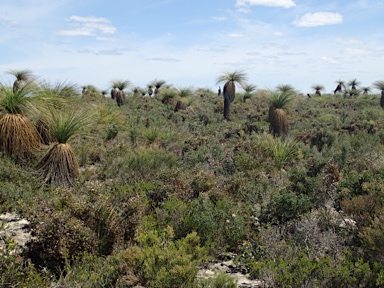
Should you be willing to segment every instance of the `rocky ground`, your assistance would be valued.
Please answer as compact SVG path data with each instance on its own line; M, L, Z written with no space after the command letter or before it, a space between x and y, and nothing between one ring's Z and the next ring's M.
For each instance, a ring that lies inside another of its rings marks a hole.
M247 276L247 268L242 265L236 265L232 259L236 256L232 254L229 255L221 256L218 260L213 262L199 270L197 277L206 278L212 277L217 273L223 272L229 274L237 280L239 288L250 288L263 287L263 283L258 280L250 280ZM4 214L0 214L0 254L3 249L5 244L5 239L12 239L21 248L32 238L29 224L30 224L28 220L20 218L18 215L11 213L6 213Z
M205 267L199 270L197 277L202 278L206 278L213 277L217 273L226 273L230 275L236 279L238 284L238 288L253 288L264 287L263 282L259 280L252 280L248 278L248 270L246 266L242 265L236 265L233 260L236 255L232 254L224 255L220 256L218 260L211 263Z

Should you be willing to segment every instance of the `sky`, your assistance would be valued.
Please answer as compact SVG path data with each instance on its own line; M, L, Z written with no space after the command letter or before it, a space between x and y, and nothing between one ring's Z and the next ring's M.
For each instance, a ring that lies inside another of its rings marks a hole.
M60 82L74 83L80 85L93 85L102 90L109 89L113 80L129 80L133 86L145 87L156 78L177 87L186 87L218 89L217 78L224 73L242 71L247 75L249 84L255 85L260 89L274 89L277 85L289 84L305 94L313 92L312 85L323 85L327 94L335 89L337 80L349 81L356 79L364 86L372 86L373 81L384 80L384 31L383 27L384 1L378 0L153 0L0 0L0 83L12 83L15 78L6 71L30 69L37 77L53 83Z

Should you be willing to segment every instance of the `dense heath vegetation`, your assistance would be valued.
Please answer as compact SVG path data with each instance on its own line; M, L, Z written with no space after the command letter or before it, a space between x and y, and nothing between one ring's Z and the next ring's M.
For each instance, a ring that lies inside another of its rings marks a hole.
M216 90L174 87L163 80L156 80L145 88L135 87L128 81L112 81L113 100L109 91L100 91L92 85L80 88L70 83L50 83L32 79L30 71L11 71L17 78L13 86L2 84L0 88L0 213L13 212L30 221L34 238L18 253L14 253L15 243L9 239L2 239L6 244L0 252L0 287L180 287L236 287L234 281L222 274L202 281L195 278L199 267L225 253L236 253L236 261L248 267L250 277L264 281L266 287L384 287L384 113L378 93L344 87L334 94L321 94L322 85L313 85L314 93L308 96L300 95L290 85L279 85L273 92L246 85L244 73L227 74L217 79L220 84L233 80L219 96ZM382 82L377 80L375 87L380 89Z

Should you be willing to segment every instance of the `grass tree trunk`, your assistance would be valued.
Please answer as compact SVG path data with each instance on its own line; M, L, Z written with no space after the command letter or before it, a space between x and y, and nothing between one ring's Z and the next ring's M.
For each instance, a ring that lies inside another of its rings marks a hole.
M230 120L230 115L231 103L228 98L224 98L224 118L228 120Z
M228 120L230 120L230 115L231 103L234 101L235 97L235 83L232 81L228 81L224 86L223 90L224 104L224 118Z
M275 108L271 116L270 127L271 132L274 136L281 137L285 138L288 134L288 128L289 130L288 123L288 117L284 109L278 108L276 110Z
M116 88L112 88L110 95L111 93L111 99L116 99L116 95L118 91L118 89Z
M118 90L115 96L116 98L117 105L120 106L124 105L125 99L123 98L125 98L123 94L123 91L119 90Z
M384 89L381 93L380 105L383 109L384 107Z

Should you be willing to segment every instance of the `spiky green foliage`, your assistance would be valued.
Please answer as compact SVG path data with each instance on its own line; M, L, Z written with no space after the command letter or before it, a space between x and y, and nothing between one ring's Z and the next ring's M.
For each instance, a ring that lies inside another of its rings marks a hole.
M288 84L280 84L276 86L276 91L281 93L288 94L295 94L299 93L297 91L292 85Z
M59 143L66 143L74 136L79 133L82 128L90 124L92 117L93 117L92 112L88 112L91 110L77 109L79 110L71 109L55 109L57 110L52 110L50 114L45 118L52 134L55 140Z
M244 91L244 93L243 100L245 101L247 99L251 99L254 94L257 88L257 86L253 84L246 84L242 87Z
M193 95L193 91L194 91L192 87L180 87L178 88L177 88L179 96L183 98L188 97Z
M27 109L27 103L31 101L32 98L30 98L31 92L28 88L30 88L26 85L17 90L15 90L11 87L0 84L0 106L4 109L9 113L15 114L22 113Z
M275 108L286 108L286 107L294 98L294 94L285 92L280 93L276 92L272 92L270 96L270 106L271 106Z
M40 93L50 96L68 98L79 96L79 87L77 84L69 82L63 82L59 81L53 82L44 81L41 83L39 83L40 87L39 88ZM87 90L92 90L91 85L87 86Z
M232 72L226 72L221 75L216 79L216 83L217 85L225 82L233 82L236 84L245 85L248 77L247 78L247 74L243 71L239 70Z
M379 90L384 91L384 80L378 80L376 81L372 84L375 88Z
M131 85L131 81L127 80L123 80L120 79L116 80L111 81L111 85L113 88L117 88L122 91L126 89Z
M357 79L353 79L347 82L348 86L351 86L351 89L354 90L360 85L360 83Z

